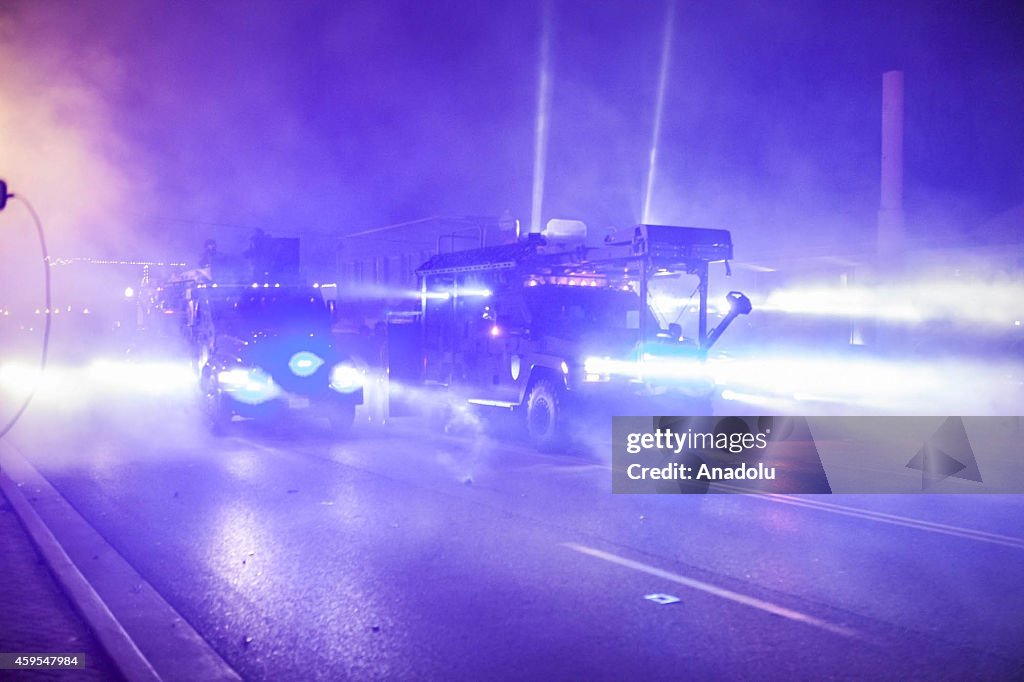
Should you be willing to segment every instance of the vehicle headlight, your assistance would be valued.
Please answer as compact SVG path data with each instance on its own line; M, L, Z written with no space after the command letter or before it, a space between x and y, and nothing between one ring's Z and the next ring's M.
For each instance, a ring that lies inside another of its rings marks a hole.
M583 381L589 383L602 382L606 382L610 381L612 370L612 362L610 358L602 357L588 357L584 363Z
M362 374L358 369L353 366L345 364L337 364L332 368L330 376L330 388L341 393L352 393L362 388L363 384Z
M217 376L219 384L237 400L251 404L256 404L268 401L280 394L280 389L269 374L259 368L245 369L240 367L228 370L220 371Z

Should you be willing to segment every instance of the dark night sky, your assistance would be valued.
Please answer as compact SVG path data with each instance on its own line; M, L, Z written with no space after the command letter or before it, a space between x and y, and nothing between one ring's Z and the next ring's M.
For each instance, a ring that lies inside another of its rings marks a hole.
M497 214L507 207L525 220L529 217L541 2L216 2L7 2L0 4L0 56L12 73L0 88L0 173L39 198L61 234L87 234L93 246L177 229L191 235L205 223L263 227L273 232L342 232L435 214ZM872 228L878 200L880 72L893 67L906 69L906 202L912 231L963 230L1024 201L1024 10L1021 3L964 2L778 1L690 2L678 1L653 217L659 221L732 228L749 245L829 239ZM664 2L554 2L552 113L543 217L581 217L595 226L626 225L640 217L657 82Z

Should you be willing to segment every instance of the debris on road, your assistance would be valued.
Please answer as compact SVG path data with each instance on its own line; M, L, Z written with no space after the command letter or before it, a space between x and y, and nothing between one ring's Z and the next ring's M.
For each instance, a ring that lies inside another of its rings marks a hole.
M661 605L673 604L681 601L679 598L672 595L661 593L653 593L644 596L644 599L648 600Z

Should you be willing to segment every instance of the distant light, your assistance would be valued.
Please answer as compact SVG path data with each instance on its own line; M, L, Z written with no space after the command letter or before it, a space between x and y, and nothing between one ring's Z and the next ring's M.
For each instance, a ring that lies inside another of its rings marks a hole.
M124 295L126 298L130 298L134 297L135 293L134 289L131 287L126 287L124 291Z
M264 283L263 287L265 288L269 288L269 283Z
M213 288L217 288L218 286L218 284L216 283L214 283L211 285Z
M495 325L491 327L490 334L492 337L496 337L500 335L502 333L501 332L500 328L496 325Z
M83 314L90 314L90 312L88 308L86 308L82 310Z
M274 286L274 288L280 288L280 283L275 283Z
M560 366L562 373L567 375L569 372L569 368L566 362L563 360L560 364Z
M251 285L254 289L259 287L258 283L254 283Z
M535 279L530 279L527 284L527 286L533 287L538 285L540 283Z
M1022 324L1020 320L1016 320L1014 323L1014 326L1018 326L1018 328Z
M313 288L319 288L320 286L318 282L316 282L313 284Z

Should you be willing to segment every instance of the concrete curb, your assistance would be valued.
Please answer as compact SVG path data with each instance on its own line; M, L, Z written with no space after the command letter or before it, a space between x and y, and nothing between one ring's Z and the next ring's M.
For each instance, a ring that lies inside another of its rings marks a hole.
M239 676L209 645L74 509L11 444L0 443L0 490L5 495L57 581L94 634L119 672L130 682L188 679L221 680L241 680ZM93 554L102 555L109 570L96 588L79 568L57 537L70 538L72 550L86 543ZM114 602L103 600L102 593L110 595L111 580L134 585L130 602L114 591ZM36 504L26 498L22 485L41 496ZM60 520L57 535L46 522L47 518ZM127 614L128 621L119 620L116 613Z
M160 680L159 676L103 601L74 564L19 488L4 472L0 470L0 489L6 497L56 580L87 624L120 673L129 681Z

